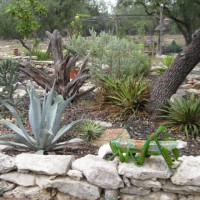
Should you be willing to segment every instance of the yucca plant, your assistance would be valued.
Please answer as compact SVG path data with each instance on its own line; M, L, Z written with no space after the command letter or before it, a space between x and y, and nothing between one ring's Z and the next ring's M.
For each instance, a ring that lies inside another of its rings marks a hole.
M199 133L200 131L200 98L198 98L193 95L191 95L191 96L179 99L177 99L174 101L169 101L169 104L166 106L161 110L163 113L160 117L165 120L165 124L169 127L175 128L176 130L185 132L184 133L188 139L190 135L195 138Z
M87 122L81 125L80 130L81 134L80 134L82 139L86 142L89 142L96 139L100 137L105 128L103 126L96 122L91 120L88 120Z
M163 74L172 64L174 62L175 58L174 56L166 56L168 57L164 58L163 63L162 61L163 65L162 68L157 69L157 71L159 74Z
M16 110L11 106L7 103L1 100L2 104L8 108L11 112L16 121L17 125L13 123L6 121L0 122L1 124L5 125L17 134L8 134L1 137L0 144L9 145L18 148L27 148L31 150L36 151L39 153L43 153L46 151L61 149L67 142L58 143L58 140L65 134L74 126L80 123L84 123L84 120L77 120L70 123L64 126L60 130L60 125L62 116L66 108L74 97L73 96L65 101L62 96L54 92L54 88L52 88L48 95L44 95L43 103L40 99L33 85L32 85L29 91L30 100L29 115L29 120L32 130L32 134L28 133L23 125L21 120ZM12 141L5 141L6 138Z
M138 110L142 109L147 101L148 87L148 82L145 80L141 78L137 79L135 79L131 76L129 76L123 79L115 79L109 76L105 76L100 78L103 83L105 88L109 91L109 95L107 97L109 101L118 106L125 108L125 111L130 111L135 114Z

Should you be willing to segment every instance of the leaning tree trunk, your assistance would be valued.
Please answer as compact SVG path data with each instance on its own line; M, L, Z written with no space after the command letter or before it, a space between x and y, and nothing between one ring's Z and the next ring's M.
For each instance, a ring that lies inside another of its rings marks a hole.
M89 67L87 67L87 65L89 58L89 54L83 62L81 66L77 75L71 80L70 79L70 73L73 68L75 68L76 61L78 60L79 56L73 56L69 55L64 57L62 51L62 41L61 36L58 30L54 30L52 34L51 33L47 31L46 34L50 40L54 61L55 68L54 71L54 75L55 76L51 77L40 70L35 68L30 64L27 65L22 63L19 69L30 77L42 87L45 89L46 88L49 90L53 85L54 83L54 88L58 93L58 94L62 95L64 99L66 99L74 95L77 96L75 97L81 96L95 89L93 87L83 92L78 91L80 88L90 76L89 71Z
M170 68L160 77L152 83L150 91L150 100L146 108L149 113L153 115L151 116L154 118L158 115L159 111L159 110L163 105L167 103L167 102L173 94L175 94L177 90L186 77L191 71L200 61L200 30L198 30L194 35L194 37L191 43L185 50L178 54L178 55Z

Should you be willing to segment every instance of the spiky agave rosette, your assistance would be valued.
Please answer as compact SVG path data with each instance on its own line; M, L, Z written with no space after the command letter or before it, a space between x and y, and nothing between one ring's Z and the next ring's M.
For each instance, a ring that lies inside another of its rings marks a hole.
M74 97L74 95L65 101L62 96L56 94L53 87L47 96L45 91L43 102L42 103L37 92L35 89L34 85L32 85L28 92L30 98L29 117L29 121L31 126L33 137L29 135L22 122L22 121L17 112L12 106L5 102L1 100L0 101L12 114L16 121L16 124L6 121L0 121L1 124L5 125L17 134L8 134L1 136L0 144L12 146L16 148L27 148L31 150L37 151L39 153L44 153L44 151L55 150L62 149L67 142L68 141L59 143L58 144L58 140L65 134L74 126L80 123L84 123L86 121L82 119L74 121L64 126L60 130L61 119L66 107L67 107ZM8 139L12 141L6 141L5 139Z

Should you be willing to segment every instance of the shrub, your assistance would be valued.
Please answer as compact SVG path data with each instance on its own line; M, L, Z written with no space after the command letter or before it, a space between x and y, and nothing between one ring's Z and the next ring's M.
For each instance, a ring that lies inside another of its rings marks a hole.
M42 61L53 60L53 56L52 55L45 52L39 51L32 51L31 54L31 56L37 56L37 60ZM27 51L25 54L27 55L25 56L30 56L30 52Z
M73 36L68 43L67 47L69 51L78 53L78 54L83 56L87 55L88 51L90 52L92 58L93 66L91 69L92 70L93 80L98 83L98 76L101 72L102 75L108 75L114 78L123 78L128 75L132 75L137 76L142 74L147 75L150 69L150 61L147 55L142 52L143 45L134 43L128 38L120 38L116 36L102 32L101 32L98 37L94 31L90 31L91 37L87 38L83 38L82 36Z
M163 65L161 69L160 67L157 71L157 73L162 74L171 66L175 58L174 56L166 56L168 57L164 58L163 63L162 61Z
M58 143L58 140L65 134L74 126L84 121L85 120L80 120L74 121L67 125L66 125L60 129L61 119L65 109L74 97L73 96L67 100L63 100L63 96L55 94L53 88L52 88L47 97L45 95L43 102L40 101L39 96L33 85L29 92L30 99L29 116L29 121L32 129L32 133L33 137L29 135L22 123L22 121L19 116L16 110L11 106L5 102L1 101L12 113L13 116L16 120L17 125L6 121L1 122L1 124L5 125L17 134L10 134L4 135L0 137L1 139L0 144L9 145L18 148L27 148L38 152L39 153L44 153L44 151L55 150L63 148L66 142ZM6 141L3 139L10 139L13 141Z
M148 90L148 83L146 80L142 79L136 79L131 76L129 76L123 79L116 79L112 78L109 76L103 76L103 77L99 79L102 81L103 87L107 92L104 93L107 95L107 99L115 105L119 106L125 109L125 112L129 111L132 113L137 113L138 111L143 109L146 102L147 102Z
M19 76L18 69L18 62L15 61L10 59L7 59L0 61L0 86L2 89L0 93L0 98L9 103L17 107L17 108L21 107L25 108L22 105L22 98L16 97L14 95L15 92L18 87ZM2 105L0 105L0 111L1 115L0 118L2 117L6 118L5 117L11 116L10 115ZM24 110L23 111L24 113Z
M161 111L165 112L164 113L161 117L165 120L165 124L169 127L173 127L179 131L184 131L185 134L187 138L191 135L192 137L196 137L199 134L200 130L200 98L198 98L193 95L189 96L183 97L180 99L176 99L174 102L170 101L168 105L164 107Z
M0 98L5 99L3 100L8 100L12 103L14 100L13 94L17 87L15 84L18 82L18 63L15 61L8 59L0 61L0 86L4 88L0 94Z
M175 41L173 40L170 45L169 44L166 48L167 53L180 53L182 50L181 46L177 45Z
M80 129L81 134L80 134L82 139L86 142L89 142L96 139L100 137L100 136L104 130L105 128L103 126L96 122L91 120L87 121L85 124L79 125L81 126Z

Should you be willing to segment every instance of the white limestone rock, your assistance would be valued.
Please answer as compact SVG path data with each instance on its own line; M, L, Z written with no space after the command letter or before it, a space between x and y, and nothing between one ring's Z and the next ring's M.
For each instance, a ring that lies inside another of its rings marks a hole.
M86 156L76 160L72 163L72 169L82 171L88 181L89 182L95 185L99 186L103 188L110 189L115 189L120 188L124 186L124 184L122 180L119 176L117 172L117 166L113 163L102 159L96 156L92 155L88 155Z
M56 198L54 199L59 200L71 200L73 199L70 197L71 196L64 193L58 191L56 195ZM74 199L72 200L77 200L78 199Z
M0 153L0 174L3 173L5 173L11 171L16 168L15 165L15 158L4 154L2 153Z
M131 187L131 183L129 179L130 178L127 178L124 174L122 177L124 182L126 186L126 187L130 188Z
M125 175L126 177L136 179L143 180L155 178L167 179L168 178L171 176L171 172L169 169L162 156L151 156L151 157L146 159L144 165L142 166L138 166L133 163L134 162L124 163L120 163L118 167L118 173L121 175Z
M190 89L194 86L191 84L185 84L183 85L182 85L178 88L181 89Z
M66 175L66 174L70 168L71 164L74 159L74 156L68 155L44 155L30 154L24 153L16 156L16 160L15 160L17 168L20 170L25 170L32 171L39 174L56 175Z
M177 195L172 193L160 192L153 192L148 195L146 196L131 195L123 194L121 196L121 200L178 200Z
M194 194L199 195L200 193L200 187L198 186L186 186L176 185L171 182L172 181L167 181L165 185L162 186L163 190L167 192L177 193L178 194Z
M3 189L4 192L9 191L13 189L14 189L15 185L15 184L7 182L8 181L0 181L0 188Z
M200 186L200 156L195 157L193 156L184 156L178 159L182 161L182 162L179 167L176 171L174 175L171 178L172 183L173 183L177 185L187 185Z
M65 178L57 178L53 180L48 180L48 182L43 186L46 188L56 188L61 192L66 193L71 195L82 199L95 200L99 198L100 196L101 189L99 187L92 185L89 183L85 181L76 181L67 177Z
M141 181L142 180L131 179L131 184L139 187L150 188L162 188L162 186L160 182L158 181L150 180L152 179Z
M77 170L69 170L67 173L68 176L73 179L79 181L83 179L83 173Z
M20 187L16 187L14 190L4 193L3 197L4 196L5 198L18 199L24 199L28 198L32 200L50 200L51 198L51 194L44 190L41 190L41 188L37 186L32 187L28 187L18 186Z
M200 94L200 90L195 89L191 88L191 89L186 90L186 93L197 95L199 95Z
M150 189L146 189L142 187L131 186L130 188L127 187L120 189L121 194L122 193L128 194L141 195L149 195L151 190Z
M4 174L0 175L0 179L14 183L18 185L25 186L34 186L35 184L35 176L31 174L24 174L16 172L11 172Z
M108 200L116 200L120 198L118 198L119 196L119 190L115 190L105 189L105 199Z

